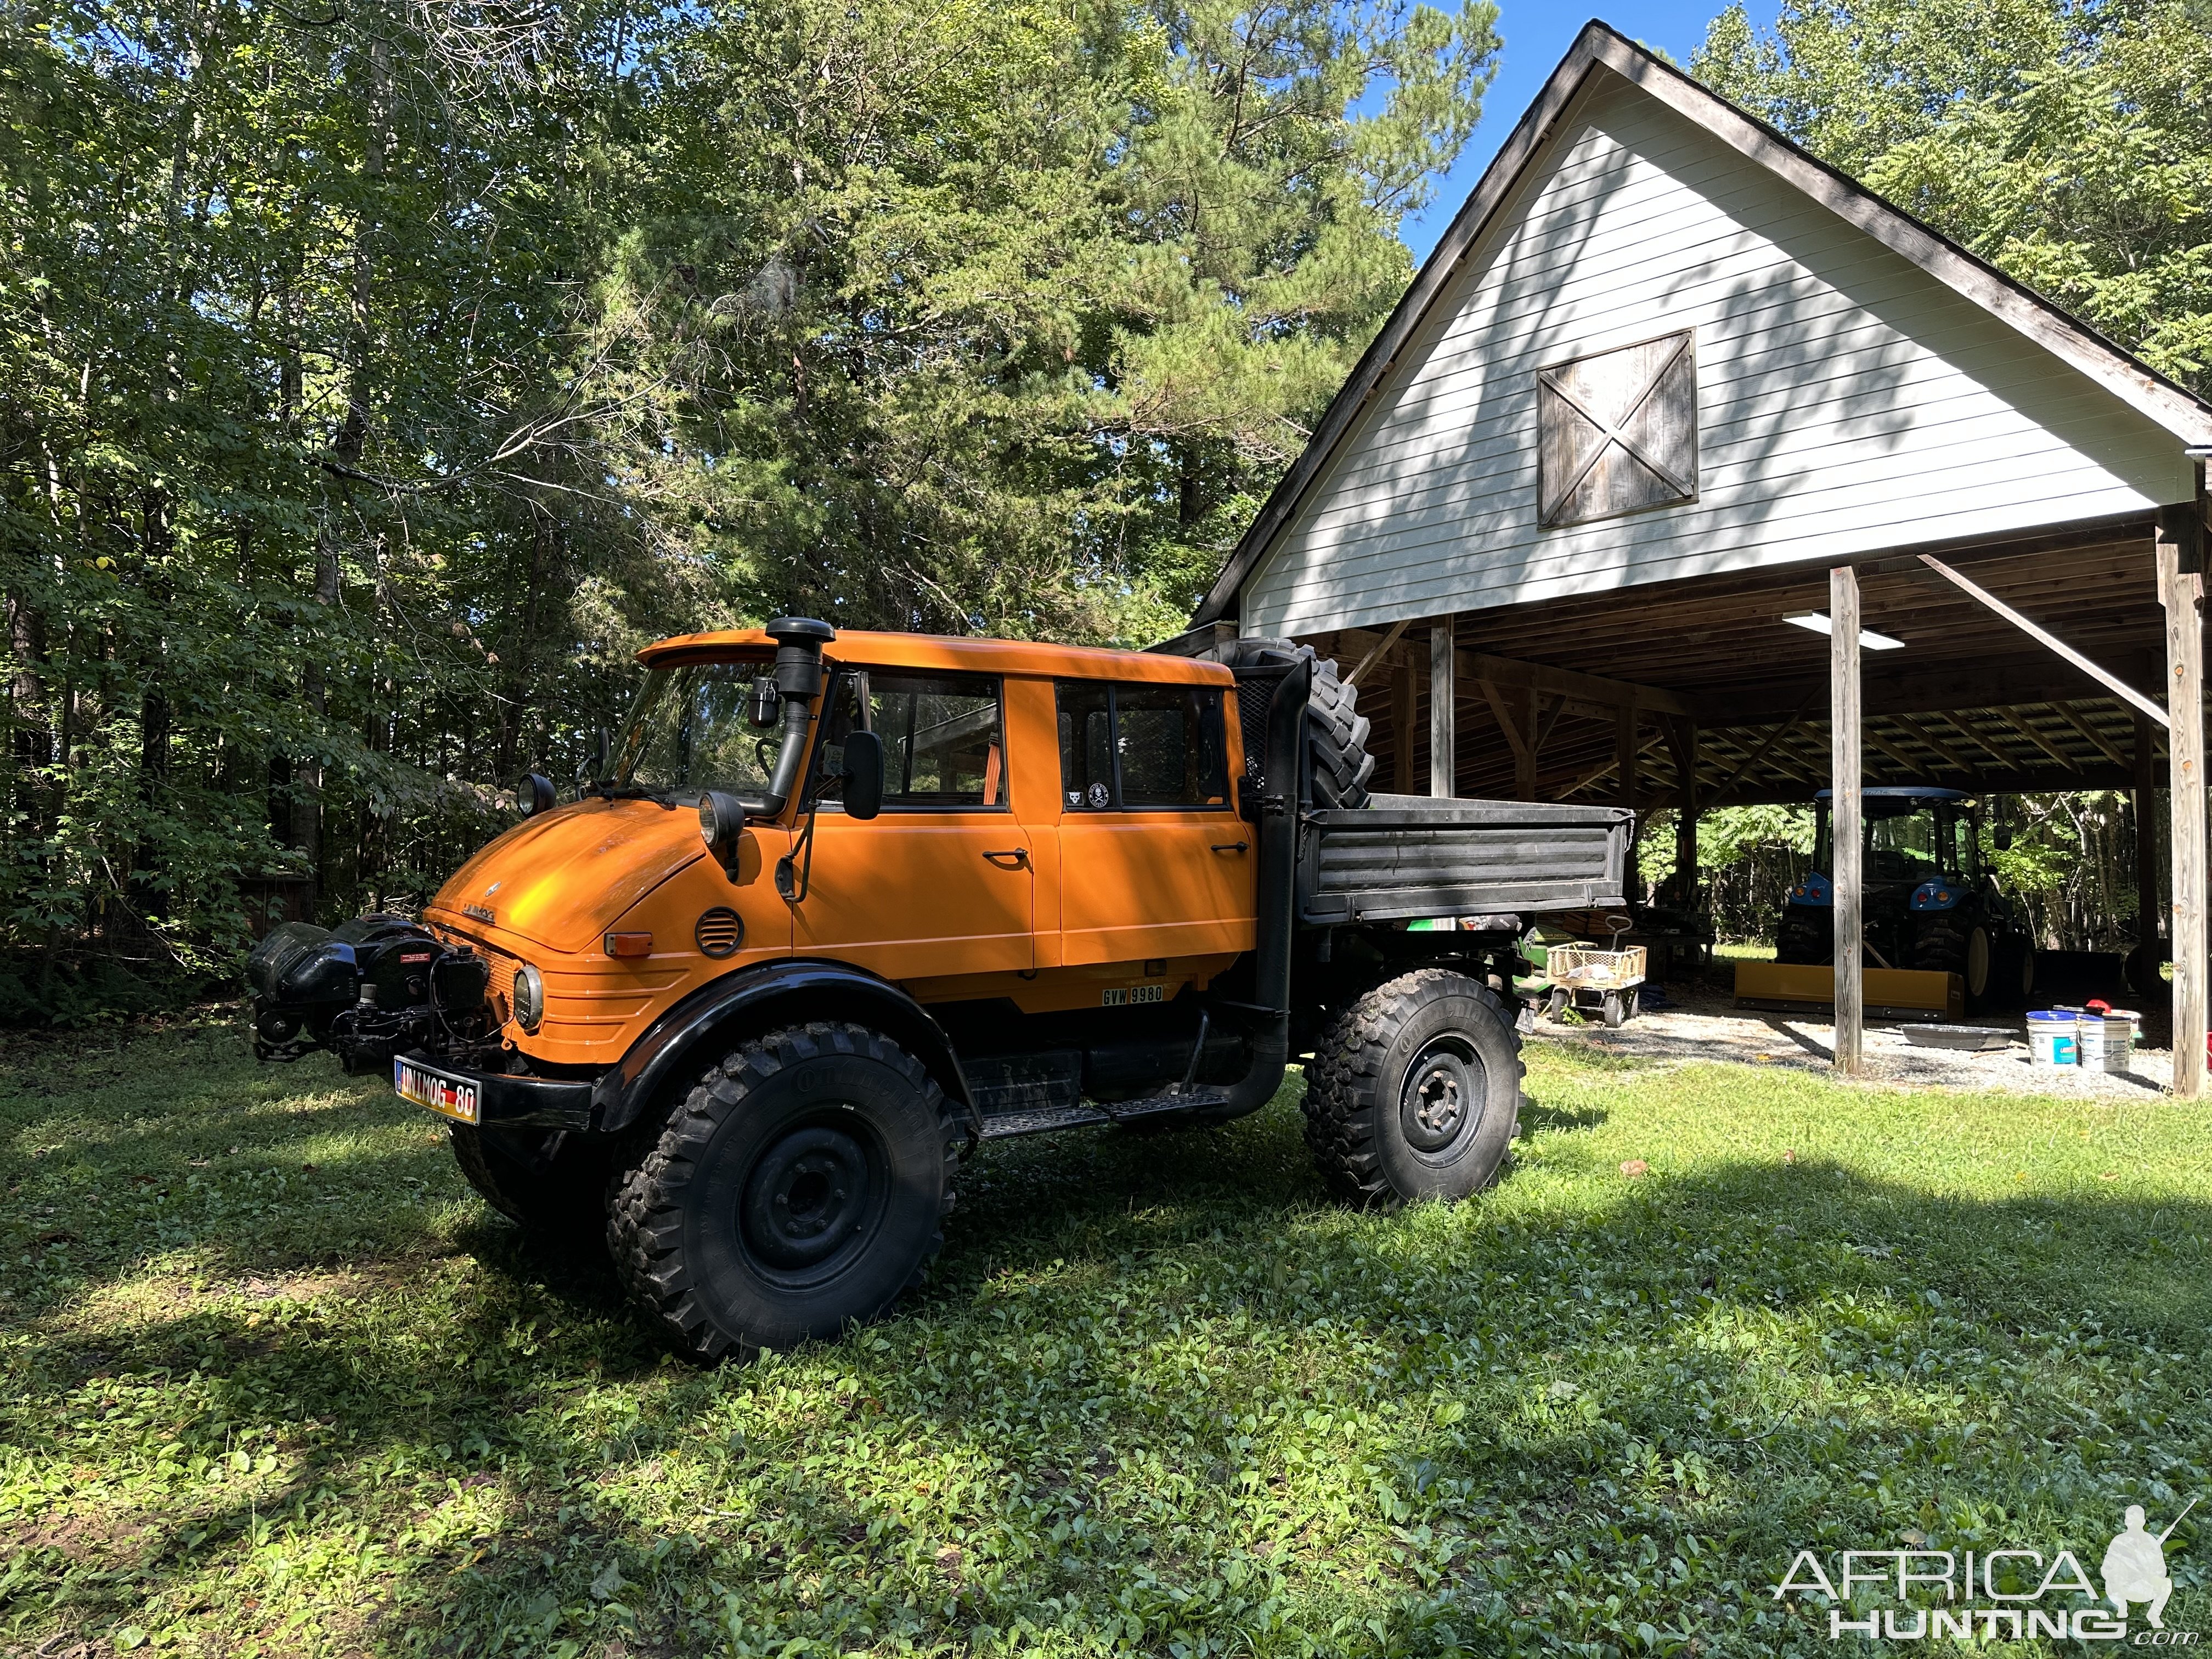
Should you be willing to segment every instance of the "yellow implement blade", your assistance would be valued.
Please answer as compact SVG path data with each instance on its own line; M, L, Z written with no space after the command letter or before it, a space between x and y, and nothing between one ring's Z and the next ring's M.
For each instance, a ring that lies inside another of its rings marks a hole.
M1865 1011L1869 1018L1936 1022L1957 1021L1964 1017L1963 979L1958 975L1942 972L1868 968L1863 970ZM1735 963L1735 1003L1738 1007L1833 1015L1833 967L1829 964L1804 964L1745 960Z

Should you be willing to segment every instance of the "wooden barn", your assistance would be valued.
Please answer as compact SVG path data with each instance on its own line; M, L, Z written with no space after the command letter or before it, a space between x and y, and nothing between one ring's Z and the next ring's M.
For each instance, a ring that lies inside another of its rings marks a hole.
M1980 793L2106 787L2136 790L2143 826L2171 776L2171 896L2146 890L2144 913L2172 915L2177 1090L2193 1095L2203 1084L2204 838L2200 578L2212 406L1601 24L1589 25L1514 131L1227 565L1194 623L1314 642L1358 675L1385 789L1686 808L1680 863L1695 871L1694 811L1749 801L1802 801L1835 781L1839 822L1861 783L1954 783ZM1856 975L1838 968L1838 1063L1856 1063Z

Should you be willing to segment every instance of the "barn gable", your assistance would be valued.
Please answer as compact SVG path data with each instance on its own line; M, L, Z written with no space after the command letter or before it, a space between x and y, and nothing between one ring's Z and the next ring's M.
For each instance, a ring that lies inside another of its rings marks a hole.
M1948 538L2121 519L2194 496L2195 473L2183 447L2212 440L2212 416L2195 399L1614 34L1593 23L1507 146L1201 609L1200 621L1238 615L1247 634L1304 634L1413 616L1473 611L1696 576L1943 543Z

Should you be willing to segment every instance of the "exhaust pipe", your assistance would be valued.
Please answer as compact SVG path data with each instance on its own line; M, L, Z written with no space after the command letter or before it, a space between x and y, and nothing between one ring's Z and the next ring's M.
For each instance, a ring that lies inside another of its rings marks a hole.
M1206 1122L1224 1121L1249 1114L1269 1103L1280 1086L1289 1058L1295 865L1299 812L1304 793L1304 729L1313 671L1313 654L1305 652L1293 660L1270 695L1266 721L1264 782L1256 833L1260 902L1255 928L1254 1000L1269 1012L1252 1039L1252 1062L1245 1076L1229 1088L1227 1101L1199 1115Z

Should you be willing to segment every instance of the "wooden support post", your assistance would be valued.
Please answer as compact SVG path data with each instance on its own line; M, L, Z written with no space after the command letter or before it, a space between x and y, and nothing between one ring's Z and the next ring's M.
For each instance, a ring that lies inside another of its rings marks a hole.
M1430 796L1451 799L1455 793L1455 629L1453 620L1448 617L1431 627L1430 662Z
M1517 699L1523 737L1516 748L1516 799L1531 802L1537 798L1538 749L1541 738L1538 729L1539 694L1532 688L1521 692Z
M2179 515L2162 513L2155 542L2160 598L2166 612L2169 775L2172 993L2172 1088L2182 1099L2200 1098L2206 1083L2207 971L2206 890L2206 801L2203 702L2203 574L2185 567L2198 562Z
M2158 963L2164 959L2162 927L2160 915L2153 723L2139 712L2134 720L2133 781L2130 802L2133 820L2138 914L2137 990L2155 987Z
M1845 1076L1858 1074L1863 1066L1863 1013L1861 801L1862 748L1859 592L1855 569L1846 565L1831 570L1832 659L1831 672L1832 896L1835 945L1833 1064Z
M1415 793L1414 750L1417 696L1413 665L1401 658L1394 667L1391 678L1391 720L1393 744L1393 792L1402 794Z
M1632 704L1622 704L1615 709L1617 803L1632 811L1637 811L1638 789L1638 759L1637 711ZM1626 873L1626 896L1632 904L1640 901L1643 892L1636 848L1641 834L1631 842Z
M1698 818L1702 805L1698 783L1699 744L1698 728L1693 721L1680 722L1677 769L1682 783L1678 792L1675 854L1677 904L1687 911L1696 908L1698 881Z

